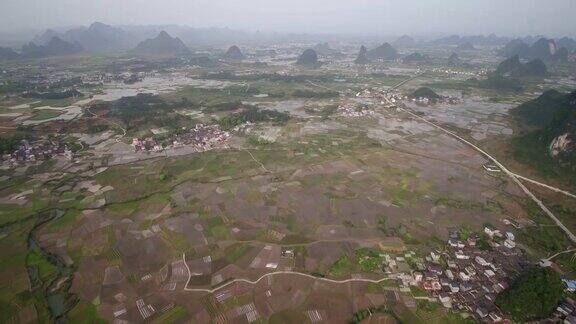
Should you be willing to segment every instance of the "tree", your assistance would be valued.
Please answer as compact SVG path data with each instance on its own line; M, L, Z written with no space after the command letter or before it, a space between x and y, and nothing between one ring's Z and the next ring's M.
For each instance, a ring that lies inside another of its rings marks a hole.
M513 283L509 288L501 292L497 297L495 301L502 311L516 321L521 322L541 319L549 317L556 307L563 296L563 284L558 273L548 268L533 268L523 272Z

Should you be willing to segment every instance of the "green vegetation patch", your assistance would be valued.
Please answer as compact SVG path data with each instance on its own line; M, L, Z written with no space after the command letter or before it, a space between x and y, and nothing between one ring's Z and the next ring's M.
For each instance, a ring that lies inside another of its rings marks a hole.
M3 323L9 323L11 322L16 323L16 316L18 313L18 309L16 305L11 304L11 303L0 300L0 322Z
M427 87L421 87L416 90L410 95L410 98L426 98L433 101L439 99L440 97L438 94L431 89Z
M292 97L300 98L313 99L311 98L319 99L334 98L339 96L339 92L329 91L320 92L322 91L301 90L300 89L296 90L292 93Z
M520 80L512 78L507 78L500 75L493 74L489 76L485 79L481 80L471 79L467 81L468 84L474 87L493 90L502 91L521 92L524 88L522 83Z
M81 213L79 210L68 210L60 217L50 222L49 228L52 230L57 230L68 226L73 224Z
M551 269L538 267L530 269L521 274L511 285L510 287L499 294L496 298L495 302L503 312L518 322L524 322L547 318L551 315L562 298L563 294L563 284L558 273Z
M162 231L161 233L161 237L179 253L185 252L189 252L190 249L191 251L191 247L185 235L183 234L170 231Z
M152 323L174 323L178 322L182 320L188 316L186 309L181 306L176 306L171 309L154 320Z
M391 309L389 309L387 305L382 305L378 307L372 307L356 311L348 322L352 324L360 323L376 314L384 314L389 315L397 322L401 322L400 320Z
M563 231L554 224L540 209L536 203L529 201L525 208L531 219L537 224L534 226L528 226L516 232L518 237L518 241L544 255L553 254L567 249L571 244L568 238Z
M269 320L268 320L270 324L278 324L301 323L306 323L308 319L304 313L297 310L288 309L275 313L270 316Z
M271 122L277 124L285 124L290 118L289 114L284 112L279 112L274 110L260 109L251 107L245 110L223 117L218 120L218 124L224 129L229 129L241 124L249 122L253 123L260 122Z
M240 258L248 252L251 248L249 245L243 244L235 244L227 248L224 252L225 256L224 256L226 260L230 263L233 263L240 259Z
M452 208L459 209L474 211L480 211L498 213L502 213L502 207L498 202L494 201L488 201L484 203L474 201L457 199L453 198L445 197L440 197L435 200L435 205L439 206L439 205Z
M57 268L53 265L45 258L35 251L33 251L27 254L26 260L26 264L28 267L32 267L37 269L39 278L43 281L47 280L57 273Z
M363 248L355 251L356 261L362 271L367 272L373 272L380 269L384 259L382 255L378 251L371 249L367 248Z
M53 109L38 109L40 110L35 110L33 115L30 119L30 120L39 121L54 118L60 116L62 113L62 111Z
M4 224L12 222L21 220L44 209L48 206L48 202L42 197L38 194L33 194L28 196L30 201L23 206L15 204L0 204L0 217L1 219L0 224Z
M520 162L529 165L540 173L544 177L552 177L568 183L572 186L576 185L576 151L573 143L567 143L563 149L558 151L556 156L552 157L550 147L554 140L563 135L569 135L568 140L576 134L576 91L566 94L553 90L545 92L538 98L527 102L511 110L512 115L516 117L522 127L528 130L525 133L514 138L512 145L515 159Z
M176 113L177 110L190 107L191 103L183 97L181 101L168 101L157 95L141 93L135 96L122 98L112 102L99 102L91 106L91 111L95 113L100 112L106 114L110 117L120 120L128 131L136 131L150 126L165 127L171 129L175 129L190 121L190 119L181 115Z
M23 139L30 139L23 133L16 133L12 135L4 135L0 136L0 154L12 153L18 146Z
M535 131L523 136L515 137L512 141L512 145L514 157L515 160L527 165L536 170L541 177L548 178L552 177L552 178L564 180L568 180L569 185L573 186L576 184L576 180L569 181L572 179L576 179L576 171L573 170L558 163L558 161L552 158L549 153L549 145L541 139L544 137L542 131ZM574 175L572 177L566 175Z
M339 278L344 277L348 275L352 266L352 263L347 255L343 255L332 265L329 271L329 274L337 278Z
M227 236L228 234L228 230L221 217L213 217L208 219L208 231L210 235L218 238L222 238Z
M81 300L78 303L67 315L68 318L71 323L91 324L102 323L106 323L106 321L98 316L97 309L95 305L89 302Z
M127 217L134 213L138 208L140 204L140 201L128 201L130 202L119 203L115 203L108 206L107 205L107 210L113 214L113 215L124 216L122 217Z

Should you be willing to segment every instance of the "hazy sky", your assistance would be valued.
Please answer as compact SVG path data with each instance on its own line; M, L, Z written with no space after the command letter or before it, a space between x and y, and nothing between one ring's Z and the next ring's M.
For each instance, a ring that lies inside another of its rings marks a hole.
M414 34L418 35L456 33L463 34L495 33L505 35L543 34L552 36L576 34L576 0L0 0L0 31L78 25L87 25L94 21L112 24L179 24L197 27L226 27L250 30L332 33L347 33Z

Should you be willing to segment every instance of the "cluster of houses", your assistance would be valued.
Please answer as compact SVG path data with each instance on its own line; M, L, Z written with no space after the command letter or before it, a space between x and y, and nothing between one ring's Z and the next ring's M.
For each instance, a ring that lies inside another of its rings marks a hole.
M66 71L56 71L51 67L41 67L37 70L32 71L30 65L23 69L19 65L17 68L7 67L1 71L4 76L17 80L21 83L26 85L26 90L22 93L31 92L39 92L72 89L89 86L98 86L105 83L120 82L130 84L140 81L150 73L138 72L104 72L98 71L84 72ZM124 70L123 65L119 64L114 68Z
M445 68L432 68L431 71L437 73L443 73L451 75L459 76L474 77L479 77L484 76L488 74L489 70L484 68L476 71L465 71L457 69Z
M395 103L406 99L407 96L397 91L393 90L389 90L385 87L381 88L377 88L372 90L368 89L365 89L355 93L355 98L373 99L375 95L380 95L384 94L386 98L390 102Z
M360 98L371 98L372 96L372 91L368 89L365 89L361 91L356 93L355 96L355 97Z
M404 100L408 97L407 96L399 92L390 92L386 95L389 102L394 103Z
M27 140L22 140L16 150L9 154L4 154L2 157L2 163L4 167L13 167L28 162L34 162L47 160L55 156L63 156L70 160L74 157L73 152L69 149L67 145L57 142L55 143L47 140L43 140L32 143Z
M164 146L153 138L144 138L146 139L133 138L132 145L136 153L137 152L160 152L167 148L191 147L197 152L202 152L211 150L216 148L227 142L230 137L229 133L225 131L222 131L218 125L212 125L196 124L195 127L184 133L175 135L171 140L169 145Z
M365 107L357 106L356 104L352 103L346 103L341 105L337 108L337 110L338 114L343 116L346 117L362 117L374 115L374 111Z
M80 76L83 84L94 85L100 85L105 83L120 82L127 84L132 84L141 81L151 73L143 72L132 72L128 71L111 73L112 72L103 72L98 71L90 73L85 73Z
M552 316L552 322L569 324L576 323L576 301L570 298L566 298L566 300L562 301L557 307L555 311ZM572 280L565 280L564 282L566 286L568 291L574 292L576 288L576 282Z
M159 152L164 150L164 147L152 137L148 137L150 138L139 139L141 138L133 138L132 143L135 152Z
M121 73L123 74L116 75L115 78L116 81L120 81L124 83L125 84L132 84L143 81L145 74L143 73Z
M44 70L40 69L40 71L32 75L26 75L25 81L28 85L27 91L45 91L51 89L60 88L63 86L68 87L74 87L82 85L82 80L76 73L60 71L59 72L47 69L48 70Z
M380 99L380 104L384 106L386 108L394 108L397 103L407 99L407 96L404 95L396 91L384 91L384 92L377 94L376 98Z
M231 137L228 131L222 131L218 125L212 125L196 124L195 127L188 132L183 134L177 135L173 142L173 147L187 146L191 145L199 152L211 150L226 142Z
M478 322L497 323L507 321L494 303L498 293L508 288L511 279L522 270L532 265L527 259L521 249L517 248L514 234L510 232L503 232L490 226L485 226L483 237L473 234L464 238L461 232L452 232L444 250L440 252L434 251L424 258L417 257L414 252L408 252L402 257L392 258L386 255L384 265L384 271L390 274L394 272L406 290L411 286L419 287L441 303L444 307L469 314ZM576 301L570 298L566 298L557 307L549 321L556 323L576 323ZM576 280L563 279L566 291L570 293L576 292ZM553 266L549 260L543 260L538 264L543 267ZM519 224L513 221L504 220L505 224L518 228ZM410 271L411 267L418 270Z
M457 104L461 101L460 99L456 97L446 96L439 96L438 98L432 99L426 97L422 97L412 98L411 101L421 106L426 106L439 103L450 104Z
M497 323L503 320L503 316L494 303L497 294L507 288L511 278L528 264L521 250L516 247L514 234L510 232L502 233L498 230L487 226L483 237L473 234L466 238L459 232L451 233L445 250L440 252L436 251L431 252L425 259L407 255L400 260L385 257L384 271L388 273L396 272L405 287L415 286L425 291L439 301L444 307L471 314L477 321ZM408 260L412 261L411 267L418 269L411 273L405 269L398 269L402 264L406 265Z

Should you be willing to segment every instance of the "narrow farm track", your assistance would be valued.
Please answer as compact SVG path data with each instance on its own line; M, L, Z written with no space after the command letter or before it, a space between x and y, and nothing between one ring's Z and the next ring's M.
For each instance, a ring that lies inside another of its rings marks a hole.
M105 118L100 117L94 113L87 107L86 106L86 111L94 117L105 121L110 124L114 125L116 127L120 128L120 129L122 132L121 138L125 137L127 133L126 129L120 125L120 124L113 121L111 121ZM120 140L118 137L115 141L120 142Z
M241 149L246 152L251 156L252 160L256 162L262 169L264 172L269 173L270 173L270 170L269 170L265 167L263 163L262 163L254 157L254 155L247 149Z

